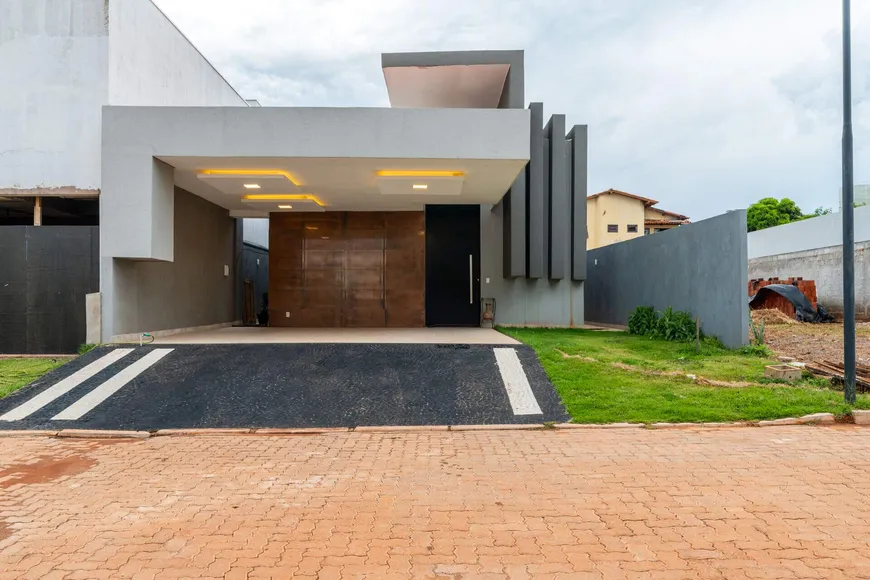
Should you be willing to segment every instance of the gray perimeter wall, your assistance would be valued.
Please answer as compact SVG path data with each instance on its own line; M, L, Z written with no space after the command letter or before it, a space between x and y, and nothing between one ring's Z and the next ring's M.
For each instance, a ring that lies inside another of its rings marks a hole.
M169 262L103 258L114 261L114 280L117 300L115 304L115 335L201 326L232 322L234 318L234 274L235 220L229 217L228 211L184 190L175 187L174 214L174 262ZM229 266L229 276L224 276L224 265Z
M735 348L748 343L747 256L746 211L740 210L670 230L592 250L587 253L587 271L585 312L586 322L625 325L631 312L636 306L651 306L661 311L669 306L700 317L703 332L717 337L728 347Z

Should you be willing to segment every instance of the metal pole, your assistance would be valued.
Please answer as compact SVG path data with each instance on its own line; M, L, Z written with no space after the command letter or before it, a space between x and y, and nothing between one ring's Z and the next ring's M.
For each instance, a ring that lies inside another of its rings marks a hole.
M842 205L843 251L844 358L844 395L846 403L854 405L856 398L856 348L854 278L854 210L853 147L851 99L851 41L850 18L850 0L843 0L843 107L842 172L843 201Z

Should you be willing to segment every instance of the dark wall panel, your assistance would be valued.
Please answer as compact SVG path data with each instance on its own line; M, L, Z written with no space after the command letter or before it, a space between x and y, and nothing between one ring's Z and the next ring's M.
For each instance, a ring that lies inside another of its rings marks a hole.
M50 354L73 353L85 340L86 333L85 294L99 291L99 253L98 249L99 229L95 226L28 226L0 228L0 304L0 351L5 353L36 354Z
M560 280L566 277L569 242L568 238L571 219L567 177L567 158L565 132L565 116L560 114L551 117L546 126L545 135L549 147L548 182L549 186L547 190L549 227L548 250L548 277L552 280Z
M13 354L26 353L26 247L26 226L5 226L0 228L0 353Z
M255 311L259 312L263 294L268 292L269 268L269 251L266 249L254 244L244 243L242 251L242 263L240 280L243 282L247 279L252 280L255 299Z
M526 277L531 278L542 278L545 274L545 240L546 215L544 182L545 172L543 121L543 103L531 103L529 107L531 114L530 143L530 160L526 168L527 182L526 190L527 250Z
M526 276L526 175L527 169L524 168L500 203L502 207L503 225L503 278L514 278Z
M85 340L86 333L85 298L86 294L99 291L99 255L94 250L94 238L99 238L98 227L59 226L55 227L28 227L27 240L27 351L33 353L59 353L74 352Z
M587 159L588 143L588 130L586 125L575 125L569 134L569 178L572 212L571 235L571 261L572 269L571 276L573 280L578 281L586 280L587 270L587 184L588 163Z

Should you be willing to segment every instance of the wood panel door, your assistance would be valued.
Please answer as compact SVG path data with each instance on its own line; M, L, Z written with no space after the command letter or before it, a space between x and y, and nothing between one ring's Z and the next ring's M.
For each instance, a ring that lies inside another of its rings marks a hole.
M346 327L423 326L425 321L425 259L424 217L422 212L326 212L322 213L274 213L270 215L270 324L274 326L313 327Z

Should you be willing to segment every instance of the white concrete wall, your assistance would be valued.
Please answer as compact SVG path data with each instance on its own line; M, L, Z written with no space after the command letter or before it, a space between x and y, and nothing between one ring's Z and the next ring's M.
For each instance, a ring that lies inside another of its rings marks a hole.
M186 106L236 106L247 107L247 103L159 9L151 0L110 0L109 17L108 103L112 105Z
M252 243L268 249L269 245L269 219L264 219L250 218L248 219L243 219L243 238L244 242Z
M95 195L100 185L100 136L101 108L107 99L108 49L107 9L105 0L0 0L0 153L0 195L73 194Z
M748 233L748 249L749 259L842 245L842 217L840 213L827 215ZM870 205L854 209L855 242L870 241Z

